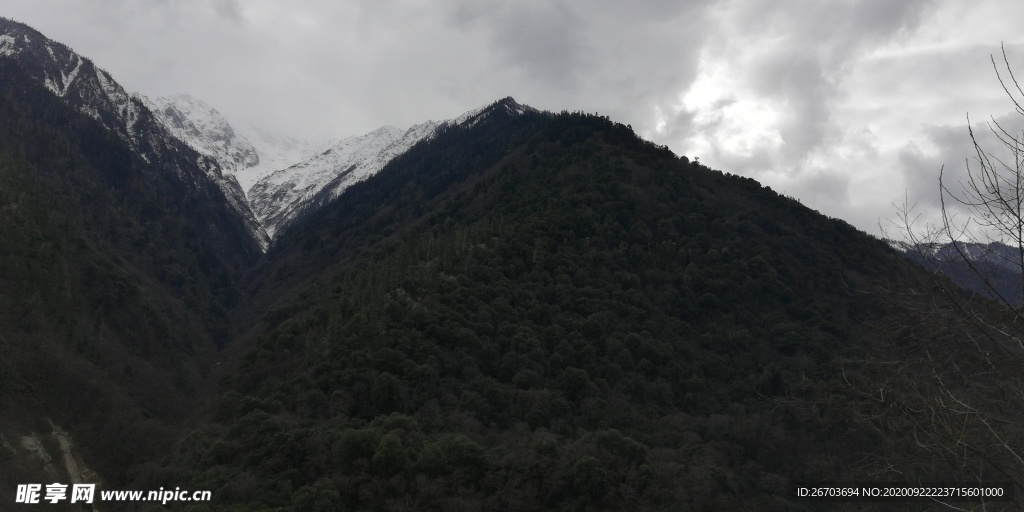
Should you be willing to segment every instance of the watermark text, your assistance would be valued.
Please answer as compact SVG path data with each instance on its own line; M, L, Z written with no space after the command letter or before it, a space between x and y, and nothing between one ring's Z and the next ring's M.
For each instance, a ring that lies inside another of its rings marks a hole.
M101 490L97 493L96 484L76 484L70 485L59 483L50 484L21 484L17 486L15 503L27 504L58 503L62 502L91 504L97 501L116 502L158 502L165 505L171 502L210 501L212 497L211 491L193 491L183 490L179 488L144 491L140 490Z

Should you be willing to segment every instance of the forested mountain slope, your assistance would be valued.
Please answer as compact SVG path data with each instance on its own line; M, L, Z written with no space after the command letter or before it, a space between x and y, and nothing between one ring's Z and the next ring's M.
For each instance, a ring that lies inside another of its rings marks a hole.
M795 481L850 480L886 477L884 447L913 445L910 435L888 433L864 418L863 398L845 377L844 364L867 359L878 346L877 319L896 313L877 292L877 282L891 282L909 267L885 244L748 180L710 170L637 138L628 128L588 114L506 114L500 101L485 120L470 128L453 128L402 156L285 234L253 273L249 302L236 319L251 330L239 341L247 350L237 371L227 378L212 422L185 439L171 463L191 487L215 489L220 500L253 509L507 510L792 509L817 508L794 500L789 485ZM908 465L902 478L958 478L954 470Z
M119 94L88 61L20 26L0 39L0 466L0 504L20 482L71 481L34 448L52 449L67 431L91 477L107 488L212 490L215 501L183 510L881 510L880 503L815 503L794 498L793 482L1012 482L1021 490L1015 447L1024 439L1024 408L1009 406L1022 386L1018 327L974 301L968 318L948 315L958 298L884 243L748 179L709 169L639 138L630 128L594 114L538 112L506 98L405 145L376 173L336 194L329 187L316 192L263 255L260 236L198 152L167 134L134 98L91 112ZM988 325L1009 326L994 337ZM925 508L897 502L895 510Z
M174 170L196 159L184 147L160 160L146 160L120 136L46 90L16 62L0 60L0 246L0 387L1 431L15 439L52 421L72 432L85 451L86 459L104 478L123 481L138 473L140 464L151 463L170 445L182 421L193 416L190 410L202 384L202 374L215 362L217 345L230 341L227 311L240 299L239 274L261 254L242 221L229 207L218 187L201 174L183 175Z

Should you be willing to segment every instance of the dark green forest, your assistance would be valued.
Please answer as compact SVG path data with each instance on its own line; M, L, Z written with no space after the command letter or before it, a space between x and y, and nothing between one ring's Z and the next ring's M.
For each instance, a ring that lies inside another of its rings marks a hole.
M943 302L929 276L880 241L743 177L712 170L639 138L630 128L593 113L513 113L506 101L496 102L474 126L452 127L390 162L382 171L296 223L261 257L211 187L204 195L188 192L95 123L6 67L0 99L0 384L0 427L28 429L49 417L71 433L108 487L210 489L215 500L186 510L920 510L935 504L811 503L793 497L793 482L1017 482L1013 464L975 424L963 423L965 452L951 459L928 447L942 442L925 405L952 387L996 404L1001 377L975 370L989 347L964 344L961 327L918 306ZM999 439L1019 447L1021 411L1006 410ZM6 492L32 472L16 468L4 482ZM937 387L930 372L959 367Z
M791 498L791 481L971 481L969 477L913 448L912 432L874 421L881 405L864 398L860 380L880 378L874 357L888 351L884 320L902 314L882 284L906 279L907 264L880 242L746 179L713 171L638 139L629 128L586 114L509 116L500 103L485 125L455 130L414 149L283 237L251 276L247 343L239 368L225 379L213 422L192 433L171 460L192 487L217 489L217 496L244 509L507 510L661 509L668 510L791 510L805 507Z
M215 359L218 344L228 343L229 309L242 298L237 279L245 265L253 264L260 251L226 205L208 199L220 193L212 184L197 193L163 171L164 166L196 159L182 144L181 153L165 155L169 162L146 162L93 119L81 115L26 77L16 64L0 61L0 226L0 390L0 427L41 431L44 416L72 432L92 464L106 479L127 482L146 464L155 464L170 448L202 393L203 377ZM3 473L3 498L27 480L16 466ZM210 221L221 223L218 239L208 235Z

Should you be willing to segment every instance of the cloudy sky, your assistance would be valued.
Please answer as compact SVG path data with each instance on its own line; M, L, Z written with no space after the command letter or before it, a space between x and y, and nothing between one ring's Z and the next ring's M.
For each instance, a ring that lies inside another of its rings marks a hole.
M752 177L814 208L874 234L906 196L928 220L938 201L936 176L943 164L951 181L962 176L969 151L968 124L995 119L1011 130L1024 130L988 59L1005 45L1012 67L1024 77L1024 11L1004 0L730 0L711 2L688 0L617 1L605 0L291 0L3 0L0 14L26 23L97 62L128 89L153 97L186 91L219 109L233 124L249 123L290 135L339 137L361 134L385 124L405 126L431 119L445 119L508 95L540 109L594 111L631 125L642 135L718 169Z

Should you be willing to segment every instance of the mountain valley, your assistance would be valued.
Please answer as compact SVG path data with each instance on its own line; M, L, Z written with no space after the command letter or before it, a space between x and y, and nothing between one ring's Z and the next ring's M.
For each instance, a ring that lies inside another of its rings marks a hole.
M797 498L796 483L1004 483L1017 493L1008 501L953 501L972 510L1013 510L1024 498L1016 451L1024 437L1015 329L991 303L977 298L973 317L1010 329L995 334L949 313L956 298L938 292L933 275L884 242L746 178L707 167L639 137L630 127L596 114L539 111L507 97L453 118L330 141L300 141L231 126L214 108L186 95L151 100L128 92L89 60L21 23L0 18L0 469L0 503L13 503L17 484L92 479L107 489L210 489L214 502L168 504L169 510L908 510L925 502L817 501ZM136 503L102 503L102 510L165 510Z

